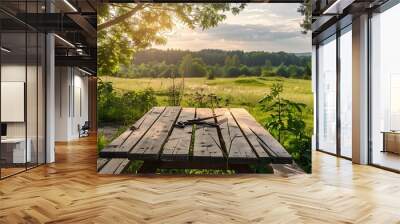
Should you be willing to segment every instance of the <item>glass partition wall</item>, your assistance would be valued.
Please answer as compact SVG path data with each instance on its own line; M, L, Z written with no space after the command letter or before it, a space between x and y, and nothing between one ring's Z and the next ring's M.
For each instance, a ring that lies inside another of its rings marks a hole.
M371 46L370 103L370 138L371 142L370 157L370 163L382 167L400 171L400 71L400 60L398 54L400 51L400 33L397 27L400 20L400 3L385 11L373 15L371 19Z
M336 126L336 83L337 79L336 68L336 36L332 36L320 44L317 51L318 75L318 131L318 149L324 151L331 153L336 153L336 135L337 131Z
M45 69L45 35L42 33L17 20L12 15L0 10L0 45L1 49L0 66L0 83L1 94L0 101L1 140L0 149L0 177L1 179L37 166L41 164L45 163ZM39 10L39 6L20 1L17 5L19 9L24 9L24 12L37 12L34 10ZM38 5L40 1L35 1Z
M323 41L318 45L317 52L317 126L317 150L340 156L349 159L352 157L352 82L352 45L351 24L332 36Z
M352 158L352 38L351 25L341 31L340 40L339 58L340 76L340 85L339 89L340 95L340 107L339 105L340 115L340 155L348 158Z

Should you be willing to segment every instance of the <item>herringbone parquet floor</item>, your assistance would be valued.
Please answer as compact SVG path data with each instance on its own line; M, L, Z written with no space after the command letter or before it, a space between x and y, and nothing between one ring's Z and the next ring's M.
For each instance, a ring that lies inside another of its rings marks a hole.
M116 176L97 176L96 171L96 145L93 137L81 141L57 146L57 163L40 167L22 174L0 181L0 223L173 223L374 223L400 223L400 175L367 166L353 165L348 161L320 153L313 153L314 174L285 177L274 175L248 175L217 177L196 176L192 177L174 177L156 176L138 177Z

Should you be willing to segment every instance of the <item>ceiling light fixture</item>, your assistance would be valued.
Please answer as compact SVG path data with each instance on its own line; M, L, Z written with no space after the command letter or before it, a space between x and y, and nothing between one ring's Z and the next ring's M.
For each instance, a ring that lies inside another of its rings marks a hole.
M73 48L75 48L75 45L74 45L70 42L60 36L56 34L53 35L58 38L58 39L62 41L66 44Z
M2 52L3 51L7 53L10 53L12 51L6 48L2 47L0 48Z
M67 0L63 0L65 4L69 6L74 12L78 12L78 10Z

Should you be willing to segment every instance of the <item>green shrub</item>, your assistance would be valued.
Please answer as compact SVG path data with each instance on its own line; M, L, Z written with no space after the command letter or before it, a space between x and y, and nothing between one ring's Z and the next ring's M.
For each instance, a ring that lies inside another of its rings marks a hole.
M234 83L244 85L255 86L253 85L258 86L262 86L266 85L264 83L259 81L259 80L256 79L258 78L242 78L234 80Z
M102 149L104 149L105 146L108 145L108 141L105 136L104 133L100 132L99 134L98 132L97 149L99 153Z
M287 150L292 156L296 163L302 167L304 171L311 173L311 135L307 132L304 113L307 109L306 104L298 103L282 98L283 87L282 83L274 83L270 93L259 102L262 111L269 113L269 117L266 119L265 126L270 132Z
M140 91L132 91L118 92L113 88L112 83L108 82L103 82L99 79L98 86L98 109L99 123L103 124L106 123L116 123L121 124L128 125L132 123L138 119L145 113L154 106L158 104L157 103L155 92L151 88Z

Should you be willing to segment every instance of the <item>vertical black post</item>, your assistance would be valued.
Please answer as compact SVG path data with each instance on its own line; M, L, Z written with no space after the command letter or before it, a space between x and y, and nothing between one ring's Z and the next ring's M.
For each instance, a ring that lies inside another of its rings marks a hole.
M316 51L315 56L316 54L315 65L315 94L316 92L315 101L316 99L315 108L315 114L316 118L315 120L316 124L313 125L316 125L316 135L315 133L316 139L316 150L320 149L319 148L319 107L319 61L318 63L319 57L319 44L317 44L316 47Z
M25 24L25 76L24 95L24 111L25 131L25 170L27 170L27 163L28 159L27 150L28 149L27 134L28 129L27 126L27 91L28 71L28 27L26 23ZM27 12L28 14L27 7L27 0L25 2L25 21L27 21Z
M47 124L48 126L47 117L47 81L48 77L47 66L47 46L48 40L47 42L48 37L48 33L46 32L44 32L44 56L41 58L44 58L44 79L43 77L44 85L44 131L44 137L43 135L44 141L44 163L47 163L47 144L48 146L47 139ZM45 13L48 13L48 0L45 0Z
M337 27L336 36L336 152L337 156L341 157L341 118L340 114L341 110L340 105L341 100L340 93L341 76L340 55L340 38L341 32L339 28L340 27Z
M367 109L368 107L367 116L368 122L367 126L368 132L367 136L368 135L367 139L368 143L367 148L368 146L368 154L367 159L368 164L373 164L373 158L372 137L372 95L371 97L372 91L372 65L371 61L372 49L372 41L371 43L372 37L371 33L372 31L371 26L372 12L368 10L367 31L367 45L368 49L367 58L367 67L368 65L367 74L367 80L368 84L367 93L368 91L367 98Z
M40 165L39 164L39 68L39 33L40 32L36 31L36 75L36 166ZM37 1L36 4L36 11L37 15L39 13L39 9L38 4L39 6L39 1Z

